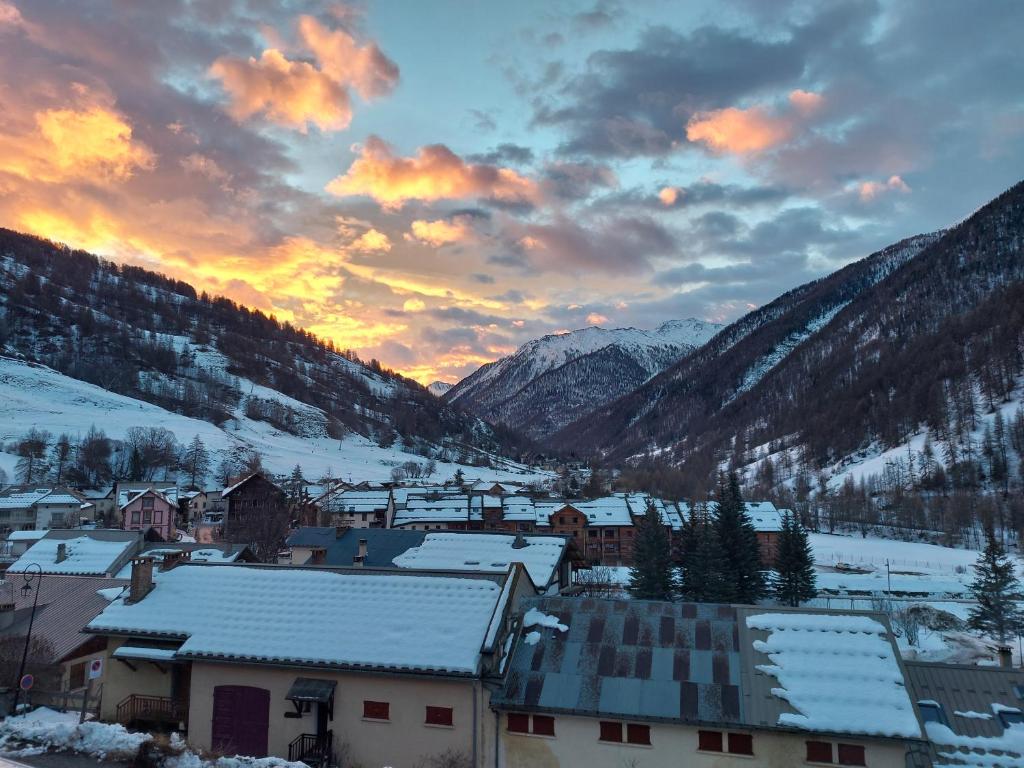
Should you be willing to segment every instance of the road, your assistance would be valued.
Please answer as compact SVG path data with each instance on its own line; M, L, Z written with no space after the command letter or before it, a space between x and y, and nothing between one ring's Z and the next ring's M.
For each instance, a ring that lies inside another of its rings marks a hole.
M5 757L0 753L0 768L95 768L99 765L115 768L127 768L128 764L120 761L100 761L91 756L63 753L45 753L37 755L14 758Z

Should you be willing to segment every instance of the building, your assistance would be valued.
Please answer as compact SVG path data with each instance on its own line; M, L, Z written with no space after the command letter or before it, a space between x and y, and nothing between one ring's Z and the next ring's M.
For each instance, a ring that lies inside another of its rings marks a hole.
M0 528L9 531L74 527L94 519L94 505L78 492L65 486L37 485L9 486L0 493Z
M104 529L85 530L65 529L53 529L26 549L7 569L7 574L25 573L39 566L43 574L71 576L90 576L112 578L130 561L144 543L143 537L139 532Z
M1024 670L1004 667L987 667L916 662L905 662L908 690L917 707L928 738L927 748L908 751L907 768L931 768L935 766L1024 766Z
M292 564L450 571L469 571L485 573L506 573L513 562L521 562L539 593L556 593L572 584L572 568L584 566L582 555L570 539L555 535L532 535L450 531L431 532L397 529L301 528L288 538Z
M389 489L363 490L349 490L343 487L337 487L326 491L313 499L312 503L317 507L319 523L332 526L346 526L354 528L390 528L395 510L394 497Z
M177 504L164 493L153 488L146 488L130 494L119 509L123 529L128 530L146 532L152 530L165 541L173 541L178 537L175 522L178 510Z
M341 571L273 566L227 566L166 563L155 579L150 558L135 559L129 593L113 602L88 625L88 631L107 637L112 660L103 692L103 719L142 724L162 721L184 732L196 748L256 756L271 755L321 765L344 758L344 763L410 768L423 758L449 752L464 755L474 767L492 764L497 736L484 682L500 675L519 600L533 591L521 567L496 575L380 571L367 568Z
M883 615L724 605L548 597L524 601L527 611L515 639L504 686L491 699L502 720L499 764L505 768L620 768L625 765L659 766L684 765L700 768L817 764L903 768L908 745L925 746L922 728L906 690L903 670L892 633Z
M254 473L224 489L221 496L226 505L226 515L224 521L225 535L229 532L250 529L261 521L283 513L287 508L287 500L284 491L278 486L267 479L260 473Z

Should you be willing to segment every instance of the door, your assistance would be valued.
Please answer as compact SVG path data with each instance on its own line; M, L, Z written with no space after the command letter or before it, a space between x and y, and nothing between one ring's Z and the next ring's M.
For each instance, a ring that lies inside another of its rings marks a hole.
M230 756L234 754L253 757L265 757L268 753L268 739L270 696L269 690L246 686L216 686L214 690L212 733L212 749Z

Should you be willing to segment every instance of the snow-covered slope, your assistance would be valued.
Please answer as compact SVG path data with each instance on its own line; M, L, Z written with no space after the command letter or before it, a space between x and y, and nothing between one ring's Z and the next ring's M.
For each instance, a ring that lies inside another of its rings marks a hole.
M583 414L578 407L583 404L595 408L629 391L705 343L722 327L702 319L670 320L652 331L633 328L608 329L591 327L562 334L553 334L528 342L511 355L484 366L453 387L445 397L446 401L456 403L490 421L521 429L538 439Z
M299 401L290 401L306 418L306 437L281 431L266 422L247 418L240 406L222 428L208 422L174 413L153 404L121 395L64 375L46 367L0 356L0 443L22 437L32 426L54 434L67 433L70 437L83 436L94 426L116 440L124 437L131 427L161 426L173 431L179 443L186 443L197 434L212 452L225 454L236 448L250 448L262 454L265 467L283 475L298 463L309 478L331 472L333 476L358 480L390 480L392 467L407 461L424 462L423 457L403 452L397 442L392 448L381 448L360 435L350 434L339 440L328 437L325 429L317 435L316 422L326 423L325 414ZM542 477L523 466L495 458L495 468L463 467L465 475L488 480L512 479L524 482ZM289 400L285 396L242 380L242 387L264 397ZM0 466L13 478L16 456L0 452ZM435 478L448 479L459 465L438 462Z
M441 381L433 381L427 388L429 392L437 397L441 397L449 391L454 385L450 383Z

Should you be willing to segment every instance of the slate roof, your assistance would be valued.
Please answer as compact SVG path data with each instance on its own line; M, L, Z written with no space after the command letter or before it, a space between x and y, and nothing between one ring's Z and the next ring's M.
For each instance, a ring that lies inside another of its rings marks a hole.
M727 724L744 722L740 689L741 663L736 612L729 606L613 599L547 597L526 602L524 608L533 607L569 626L567 631L537 626L528 629L540 632L541 640L532 646L521 637L511 660L504 688L491 700L497 708L529 711L533 709L588 715L615 716L637 720L659 720Z
M331 566L353 566L353 558L358 555L358 543L361 538L367 540L367 556L363 567L378 567L393 568L395 558L409 549L421 545L426 535L424 531L372 528L350 528L340 537L335 538L326 548L323 564Z
M300 528L289 535L286 542L289 546L306 547L326 547L338 538L337 529L334 527L323 527L308 526Z

